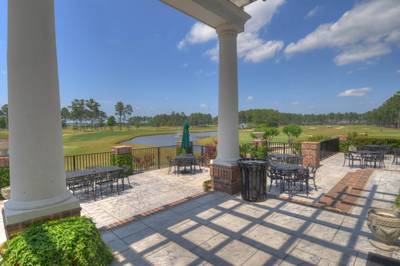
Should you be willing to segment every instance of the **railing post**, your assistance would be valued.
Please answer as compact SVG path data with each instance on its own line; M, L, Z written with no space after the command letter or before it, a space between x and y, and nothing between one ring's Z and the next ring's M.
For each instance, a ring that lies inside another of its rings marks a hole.
M73 169L71 170L75 171L76 169L76 159L74 154L73 157Z
M157 147L157 164L159 170L161 168L160 159L160 147Z

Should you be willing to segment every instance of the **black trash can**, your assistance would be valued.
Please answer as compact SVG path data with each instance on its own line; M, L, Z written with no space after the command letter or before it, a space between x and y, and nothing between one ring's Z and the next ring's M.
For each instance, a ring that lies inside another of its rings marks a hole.
M267 161L263 160L242 159L244 160L239 160L239 164L241 173L241 180L242 188L241 195L244 200L253 202L266 200L266 171Z

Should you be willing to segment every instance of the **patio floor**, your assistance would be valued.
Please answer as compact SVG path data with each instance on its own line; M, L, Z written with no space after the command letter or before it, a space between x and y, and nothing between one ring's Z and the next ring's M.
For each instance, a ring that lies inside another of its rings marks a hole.
M81 199L82 214L91 217L102 231L104 240L112 247L115 255L114 265L260 265L266 264L275 265L365 265L367 255L369 251L400 259L400 252L382 252L370 245L368 239L371 235L366 223L367 210L371 207L391 207L400 188L400 166L392 166L388 160L385 169L370 170L364 184L357 188L357 192L345 190L340 196L349 196L354 199L347 213L343 214L309 206L319 202L333 191L338 184L343 183L344 177L358 173L360 169L343 166L343 154L338 154L322 161L322 166L318 169L316 181L319 190L312 190L309 197L299 194L289 199L296 202L289 202L287 193L279 195L271 188L271 196L278 196L261 203L250 203L242 201L240 197L217 192L203 193L202 182L210 178L208 169L194 175L181 175L169 174L167 169L151 171L129 177L133 188L125 190L121 195L112 194L96 201ZM0 235L5 240L3 229Z
M93 200L81 200L82 215L90 217L94 220L98 228L105 228L119 224L123 224L132 219L137 215L152 211L159 210L159 209L183 200L203 194L203 181L210 179L209 169L204 167L202 171L192 175L188 174L184 174L177 175L173 173L168 173L168 168L158 170L150 171L131 176L130 180L132 187L131 189L125 189L119 196L115 193L104 197L103 199Z
M348 215L341 214L272 198L260 203L250 203L242 201L240 197L214 192L167 210L103 233L103 238L113 249L115 256L115 265L266 265L365 265L368 252L375 252L389 257L400 258L400 252L383 252L373 247L368 240L371 234L366 224L367 211L371 206L391 207L400 186L400 172L376 170L372 175L367 185L360 193L358 203Z

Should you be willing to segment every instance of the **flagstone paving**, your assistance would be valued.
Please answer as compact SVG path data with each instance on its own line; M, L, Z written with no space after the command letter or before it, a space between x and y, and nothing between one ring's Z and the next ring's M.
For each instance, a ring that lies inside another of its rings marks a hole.
M346 215L277 199L269 199L264 202L256 203L244 202L240 197L218 192L213 192L175 207L109 231L103 232L103 238L112 247L115 257L114 265L365 265L368 252L373 252L399 259L400 252L383 252L373 247L367 240L372 236L365 222L368 209L373 206L391 207L400 184L400 174L389 171L375 171L368 183L357 197L363 202Z
M193 175L186 174L177 175L173 173L169 173L167 168L158 170L141 173L130 177L130 182L133 188L128 188L119 195L116 193L106 196L102 199L92 200L81 199L82 215L90 217L94 220L98 228L108 227L119 223L123 223L135 216L141 214L151 211L183 199L197 195L203 192L203 187L202 185L204 181L210 179L208 168L203 168L203 170Z

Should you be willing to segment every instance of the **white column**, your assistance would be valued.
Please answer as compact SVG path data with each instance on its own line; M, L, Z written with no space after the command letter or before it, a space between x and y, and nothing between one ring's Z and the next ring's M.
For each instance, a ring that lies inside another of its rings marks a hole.
M8 85L10 156L11 186L11 199L5 203L5 214L6 224L13 224L51 214L79 208L79 202L66 190L63 151L62 134L60 114L60 104L55 36L54 13L54 0L36 0L32 1L20 0L8 0Z
M228 25L224 25L217 28L219 39L219 102L218 125L218 137L217 158L213 163L227 165L235 165L239 157L238 114L238 89L237 66L237 30L235 27Z

